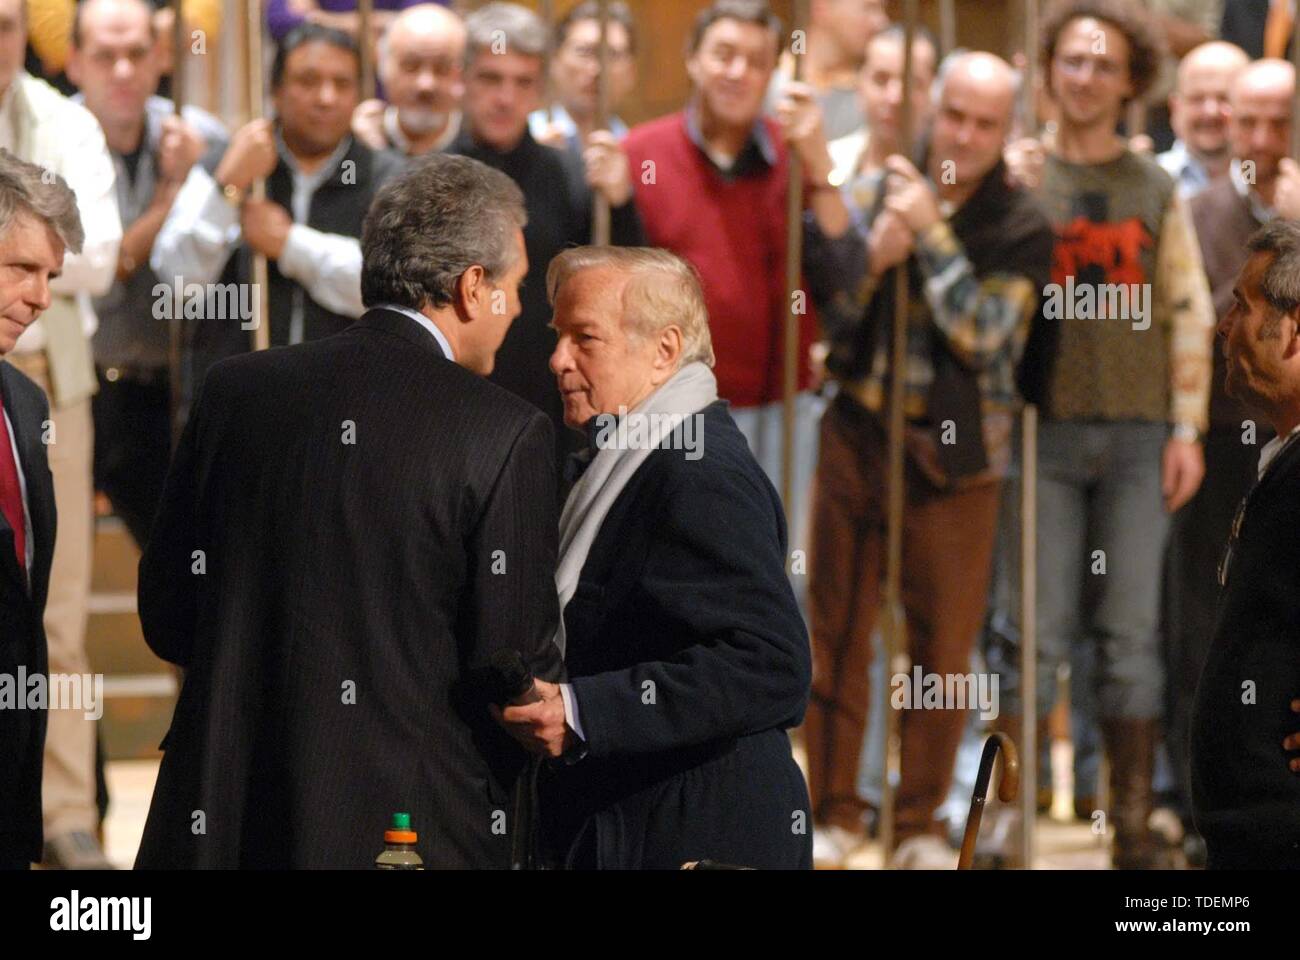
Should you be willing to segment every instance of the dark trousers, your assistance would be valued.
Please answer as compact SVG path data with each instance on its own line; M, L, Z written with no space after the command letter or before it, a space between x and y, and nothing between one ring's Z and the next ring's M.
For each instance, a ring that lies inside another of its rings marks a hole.
M879 617L886 558L887 450L884 434L870 413L841 395L823 415L819 460L814 483L809 598L814 666L813 689L804 728L815 822L858 828L865 806L855 791L869 702L868 674L872 634ZM996 480L954 491L936 490L910 462L906 471L903 543L902 596L911 661L926 674L968 674L974 642L985 614L1000 487ZM967 711L952 709L909 709L901 712L901 779L896 799L895 841L940 830L933 816L948 792Z
M166 371L148 372L140 376L120 371L112 380L103 368L99 372L99 393L92 399L95 431L94 456L94 476L96 488L107 495L114 509L142 550L146 544L154 516L161 498L170 455L170 405L169 380Z
M1212 427L1204 440L1205 477L1196 495L1173 517L1165 569L1164 610L1164 637L1168 681L1166 689L1166 739L1178 802L1185 819L1190 823L1190 723L1195 691L1213 635L1219 589L1217 571L1237 507L1254 482L1260 449L1272 432L1262 427L1254 445L1242 444L1243 431L1238 427Z

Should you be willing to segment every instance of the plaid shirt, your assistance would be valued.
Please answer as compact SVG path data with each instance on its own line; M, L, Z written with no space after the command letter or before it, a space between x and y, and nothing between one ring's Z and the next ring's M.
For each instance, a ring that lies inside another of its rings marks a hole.
M914 258L922 278L922 296L912 298L909 309L905 395L905 412L910 419L923 420L927 418L926 402L934 377L932 359L935 335L944 337L957 359L976 370L985 414L1014 412L1021 404L1015 384L1015 367L1021 357L1038 302L1038 293L1029 277L1001 272L977 277L961 245L946 221L939 221L917 237ZM867 317L865 321L879 323L886 334L877 336L869 371L864 377L841 385L871 410L884 410L892 339L887 330L891 318ZM864 237L869 233L883 176L876 173L861 176L845 186L845 198L856 228ZM865 273L852 302L839 302L859 317L863 317L876 292L879 280Z

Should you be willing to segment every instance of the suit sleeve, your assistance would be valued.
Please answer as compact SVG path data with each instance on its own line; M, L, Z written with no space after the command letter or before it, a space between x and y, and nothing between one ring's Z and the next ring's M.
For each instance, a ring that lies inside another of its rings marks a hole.
M643 571L641 587L665 624L693 640L670 659L640 663L630 668L572 680L589 753L595 757L671 750L800 723L806 706L811 680L810 650L806 630L784 573L784 532L771 497L750 476L710 468L695 470L674 487Z
M186 425L170 466L158 512L155 516L148 545L140 561L138 583L138 610L146 643L157 656L182 667L188 666L196 627L200 576L195 570L194 552L200 549L196 520L197 488L197 445L204 403L201 396ZM207 397L213 385L210 378L202 394Z
M554 577L557 552L558 530L553 428L547 418L538 412L518 435L492 488L469 543L469 602L465 659L473 672L484 670L494 652L505 647L517 649L535 676L554 682L563 678L563 664L554 640L559 613Z

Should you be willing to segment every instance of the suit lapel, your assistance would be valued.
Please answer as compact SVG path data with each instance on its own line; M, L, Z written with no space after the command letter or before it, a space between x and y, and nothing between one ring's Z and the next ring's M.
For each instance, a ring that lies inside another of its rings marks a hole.
M39 422L40 408L31 403L15 383L17 372L6 362L0 362L0 389L11 427L26 490L26 509L32 530L33 556L31 583L43 589L47 578L43 571L47 571L52 560L54 513L53 493L46 448L41 441L43 425ZM26 583L14 550L3 550L6 570L21 583ZM0 514L0 523L6 531L10 527Z

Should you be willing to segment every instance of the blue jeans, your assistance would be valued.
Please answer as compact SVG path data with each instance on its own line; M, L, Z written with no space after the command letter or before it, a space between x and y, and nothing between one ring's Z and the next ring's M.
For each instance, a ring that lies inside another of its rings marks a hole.
M1037 572L1038 711L1049 712L1055 700L1055 675L1075 643L1095 644L1097 709L1100 718L1154 719L1162 716L1164 671L1157 635L1164 547L1169 525L1161 494L1161 461L1168 428L1160 422L1080 423L1043 420L1039 428ZM1004 711L1019 712L1019 684L1003 677Z
M796 394L793 463L793 504L785 504L788 529L788 552L801 551L804 561L801 569L806 570L809 545L809 518L811 485L818 458L820 423L827 401L822 397L810 392ZM751 451L777 491L781 493L782 430L783 404L778 402L755 407L732 407L729 412L748 442ZM789 577L801 610L805 607L807 575L795 572Z

